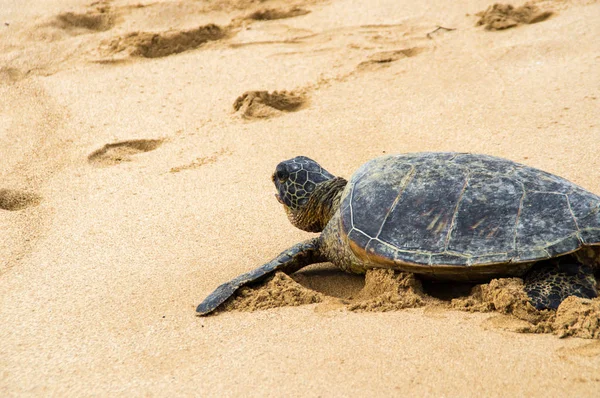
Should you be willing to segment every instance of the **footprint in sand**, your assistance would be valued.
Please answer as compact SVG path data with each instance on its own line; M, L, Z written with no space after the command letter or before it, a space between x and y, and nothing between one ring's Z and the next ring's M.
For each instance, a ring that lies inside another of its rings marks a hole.
M94 166L105 167L115 165L123 162L132 161L131 156L141 153L152 151L159 147L164 141L159 139L151 140L140 139L107 144L103 147L95 151L88 156L88 162Z
M246 17L246 19L253 20L262 21L282 19L291 18L308 14L311 11L303 9L299 7L294 7L289 9L278 9L272 8L262 9L254 12Z
M203 166L216 163L222 156L227 155L231 155L232 152L230 150L223 148L209 156L205 156L196 158L196 159L189 163L184 165L174 167L170 169L170 173L177 173L186 170L190 170L199 168Z
M93 9L83 13L69 12L62 13L56 16L50 25L63 30L72 35L76 35L97 32L106 31L112 28L115 24L116 20L116 16L108 5L99 5Z
M112 9L107 3L99 3L83 11L71 11L63 12L41 22L35 25L35 29L32 33L32 37L36 39L49 42L60 41L76 36L107 31L114 27L117 21L119 14Z
M306 95L302 93L283 91L275 91L271 93L264 91L247 91L236 99L233 105L234 111L240 113L245 119L264 119L278 116L286 112L294 112L300 110L306 105L307 101Z
M574 346L564 346L556 350L556 354L561 361L572 366L576 366L582 369L591 366L593 369L593 362L600 359L600 340L596 340L594 341L585 343ZM597 371L586 377L582 375L578 380L580 382L593 382L597 383L600 382L600 375Z
M35 194L16 190L6 189L0 189L0 209L2 210L15 211L24 209L30 207L39 205L41 202L41 197Z
M569 357L583 357L585 358L600 357L600 340L589 343L587 343L573 347L563 347L558 350L558 353L560 357L565 359Z
M12 67L8 66L0 67L0 83L13 83L19 81L23 79L27 76L27 73L17 68Z
M111 55L122 54L147 58L158 58L167 56L198 48L207 42L219 40L223 38L227 35L227 30L218 26L213 24L209 24L195 29L179 31L170 31L158 33L144 32L134 32L124 36L116 38L109 43L105 51Z
M417 55L425 50L424 48L416 47L391 51L378 52L371 55L367 60L362 62L357 66L357 70L371 70L378 69L384 67L388 67L392 63L402 59L409 58Z
M544 21L554 14L552 11L542 11L536 6L529 3L517 8L509 4L502 4L496 3L485 10L476 14L480 18L476 24L476 26L484 25L486 30L501 30L511 28L523 24L531 24Z

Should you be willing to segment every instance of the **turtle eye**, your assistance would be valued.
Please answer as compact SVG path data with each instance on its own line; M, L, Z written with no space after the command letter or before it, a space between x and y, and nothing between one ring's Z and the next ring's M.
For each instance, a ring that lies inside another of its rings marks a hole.
M289 178L289 174L285 168L283 167L277 167L275 174L275 176L280 182L284 182Z

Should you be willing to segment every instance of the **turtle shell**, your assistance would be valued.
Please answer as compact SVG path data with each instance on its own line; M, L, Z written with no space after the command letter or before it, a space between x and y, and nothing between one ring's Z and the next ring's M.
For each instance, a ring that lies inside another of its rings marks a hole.
M354 254L366 264L391 267L438 276L461 273L467 268L483 274L511 273L511 269L517 270L519 264L530 263L574 252L583 246L600 244L600 197L560 177L512 161L485 155L454 153L415 153L381 157L366 163L351 177L341 199L341 230Z

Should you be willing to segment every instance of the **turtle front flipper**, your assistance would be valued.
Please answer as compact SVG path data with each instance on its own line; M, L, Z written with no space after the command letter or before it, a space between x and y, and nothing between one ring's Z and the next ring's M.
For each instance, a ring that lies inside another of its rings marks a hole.
M260 267L239 276L228 282L224 283L218 287L199 304L196 310L199 315L206 315L212 312L216 309L237 291L241 287L261 280L277 271L281 271L287 274L290 274L310 264L327 261L327 260L320 252L320 238L315 238L297 244L281 253L274 259Z
M574 258L570 256L564 256L559 258L538 263L526 274L524 278L525 290L529 297L533 306L538 310L549 309L557 309L561 302L569 296L574 296L591 299L598 296L598 292L596 286L596 280L593 270L590 266L582 264Z

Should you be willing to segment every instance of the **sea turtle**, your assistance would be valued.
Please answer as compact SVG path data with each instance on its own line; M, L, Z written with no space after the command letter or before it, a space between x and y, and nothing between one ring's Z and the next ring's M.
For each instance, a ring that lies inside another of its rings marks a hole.
M202 315L212 312L240 287L279 271L290 274L309 264L329 261L345 271L361 274L372 268L387 268L416 274L424 278L449 281L485 281L496 277L521 276L532 305L539 309L555 309L569 295L587 298L597 297L595 273L600 272L600 197L558 176L505 159L480 154L431 152L383 156L367 162L356 171L349 181L331 174L310 158L300 156L279 163L272 178L278 193L276 197L283 206L292 224L305 231L322 232L319 236L297 244L262 266L221 285L198 306L197 312Z

